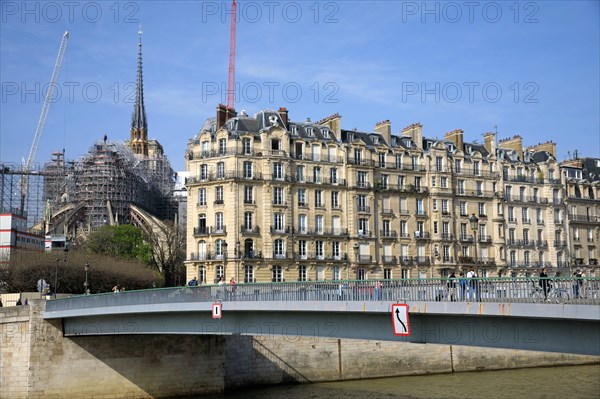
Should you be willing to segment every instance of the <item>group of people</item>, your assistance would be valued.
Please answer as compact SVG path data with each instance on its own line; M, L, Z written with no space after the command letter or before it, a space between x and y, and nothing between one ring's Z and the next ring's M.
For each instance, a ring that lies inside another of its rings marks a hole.
M466 275L461 270L458 279L453 271L449 276L447 284L448 289L447 294L447 300L450 301L466 300L468 295L468 299L474 299L479 300L477 278L477 274L473 268L471 268ZM456 291L458 287L460 291ZM459 284L457 286L457 279Z
M549 292L552 288L552 283L550 278L547 273L548 273L548 269L544 267L540 273L538 283L541 288L544 295L544 299L547 301L551 301L548 297ZM584 273L578 268L573 275L577 279L573 285L573 294L575 298L580 298L583 292L583 281ZM561 277L560 272L556 272L555 278Z

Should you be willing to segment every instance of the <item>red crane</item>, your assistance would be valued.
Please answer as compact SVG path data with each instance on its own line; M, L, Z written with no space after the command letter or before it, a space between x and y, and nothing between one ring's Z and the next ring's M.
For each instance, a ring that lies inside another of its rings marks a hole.
M234 110L235 92L235 63L236 41L236 8L237 8L235 0L232 0L232 3L230 15L230 45L229 68L228 76L227 97L227 107L230 111Z

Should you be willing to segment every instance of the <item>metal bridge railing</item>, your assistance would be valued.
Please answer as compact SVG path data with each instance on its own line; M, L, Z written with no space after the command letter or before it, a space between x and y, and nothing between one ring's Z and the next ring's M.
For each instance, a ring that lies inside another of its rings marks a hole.
M182 287L129 291L125 292L75 296L48 300L46 311L56 311L118 306L141 305L227 301L389 301L398 302L421 301L457 301L519 303L529 303L533 302L563 304L600 305L600 278L549 278L548 293L544 296L544 290L539 278L495 278L459 279L451 280L444 278L438 279L362 280L266 283L254 283L230 285L205 285L194 287Z

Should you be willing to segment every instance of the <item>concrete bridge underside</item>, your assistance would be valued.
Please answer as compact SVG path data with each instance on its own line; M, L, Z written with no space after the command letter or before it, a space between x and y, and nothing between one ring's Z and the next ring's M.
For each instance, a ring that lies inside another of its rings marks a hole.
M246 335L259 336L296 336L320 338L341 338L458 345L504 348L591 355L600 356L600 310L599 306L565 305L538 305L534 304L409 302L410 337L394 335L391 307L396 302L243 302L229 301L222 304L222 319L212 319L211 303L193 303L138 305L46 312L45 319L62 319L64 336L152 334Z

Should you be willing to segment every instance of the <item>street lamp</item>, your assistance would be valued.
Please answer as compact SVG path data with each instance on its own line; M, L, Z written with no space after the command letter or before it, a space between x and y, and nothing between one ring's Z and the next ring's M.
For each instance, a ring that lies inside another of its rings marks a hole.
M358 256L359 244L357 243L356 242L353 246L354 255L356 264L356 273L358 273ZM355 275L355 279L357 276L358 275Z
M85 283L84 281L85 294L87 295L89 294L88 283L88 278L89 266L90 268L89 263L86 262L85 266L84 264L85 276Z
M227 249L228 245L226 241L223 240L222 242L223 260L224 265L223 272L223 277L222 275L223 281L225 281L226 272L225 274L225 272L227 268Z
M470 225L473 232L474 242L474 248L475 254L474 252L475 267L477 275L479 276L478 270L478 266L477 245L477 232L479 225L479 223L478 225L479 220L474 213L473 213L469 219Z

